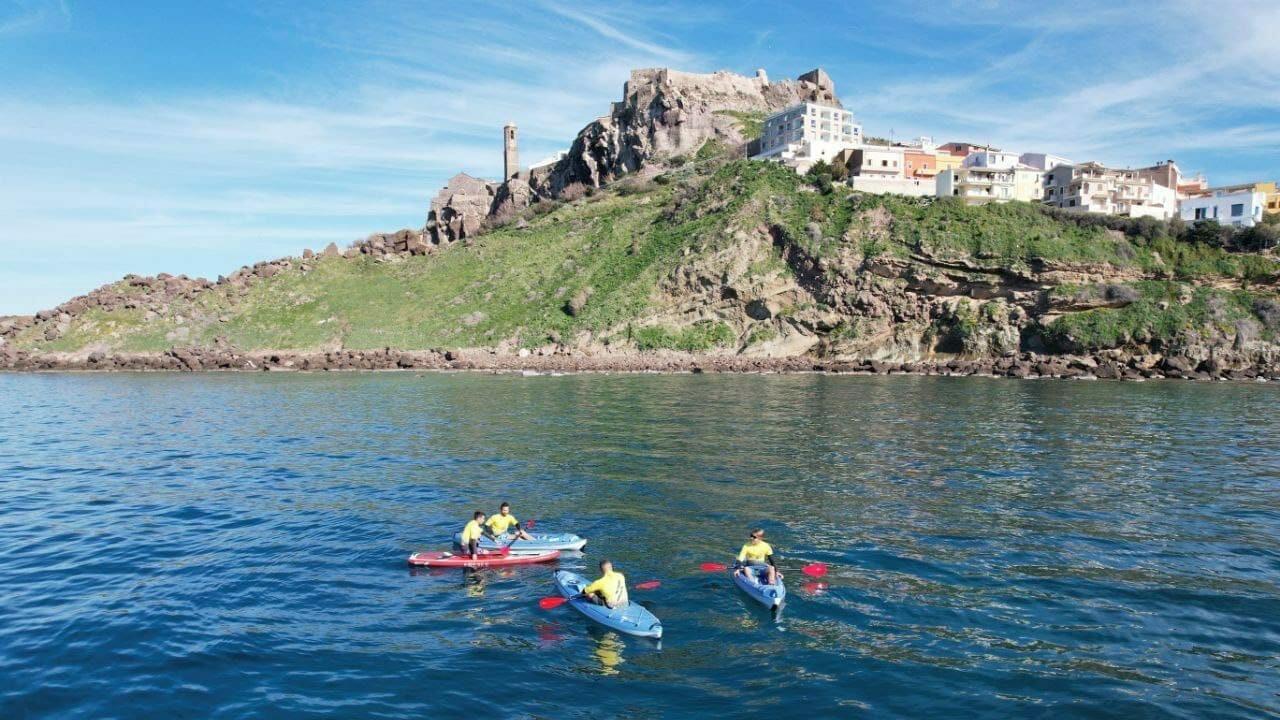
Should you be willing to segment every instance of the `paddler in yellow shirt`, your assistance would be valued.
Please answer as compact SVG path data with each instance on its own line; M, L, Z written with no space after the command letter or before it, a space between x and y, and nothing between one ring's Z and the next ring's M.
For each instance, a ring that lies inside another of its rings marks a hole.
M472 521L468 522L462 531L460 539L460 544L470 555L472 559L476 559L478 554L478 546L481 536L486 537L496 542L496 536L484 525L486 514L482 511L476 510Z
M774 585L777 581L777 572L773 556L773 549L764 539L764 529L756 528L751 531L748 541L742 547L737 557L738 565L736 572L746 572L749 567L768 567L768 585Z
M598 605L603 605L611 609L625 605L629 602L624 575L614 571L610 560L604 559L599 562L601 577L584 588L580 596Z
M500 535L507 533L510 529L514 528L515 539L532 540L533 538L520 527L520 522L511 514L509 502L503 502L500 506L499 514L490 517L486 523L487 528L493 533Z

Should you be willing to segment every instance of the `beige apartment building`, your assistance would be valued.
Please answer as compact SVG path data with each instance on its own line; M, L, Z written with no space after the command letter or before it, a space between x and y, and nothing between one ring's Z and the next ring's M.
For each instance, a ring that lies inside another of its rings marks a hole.
M960 198L967 204L984 204L992 202L1006 202L1014 200L1037 201L1040 196L1040 170L1019 163L1018 154L987 147L970 147L961 167L944 169L936 178L936 194L941 197L951 196Z
M1149 170L1112 169L1095 162L1074 165L1059 164L1044 174L1043 202L1051 206L1077 211L1136 217L1147 216L1166 220L1178 214L1178 204L1175 190L1160 183ZM1176 183L1176 169L1174 175L1165 180Z

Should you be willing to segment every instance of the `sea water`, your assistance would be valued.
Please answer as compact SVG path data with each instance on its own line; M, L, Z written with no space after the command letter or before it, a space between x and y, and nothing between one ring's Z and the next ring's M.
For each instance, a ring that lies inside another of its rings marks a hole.
M1117 383L914 377L580 375L559 377L403 373L0 375L0 718L274 717L1057 717L1253 717L1280 714L1280 388L1265 384ZM575 532L591 539L584 554L551 564L472 572L411 570L405 560L415 550L442 549L476 508L493 512L504 499L537 530ZM662 642L617 636L566 607L541 610L555 567L591 574L604 556L629 578L632 597L662 618ZM789 602L777 617L736 590L727 574L700 571L701 562L729 562L753 527L764 528L788 582ZM812 562L829 567L820 583L799 570Z

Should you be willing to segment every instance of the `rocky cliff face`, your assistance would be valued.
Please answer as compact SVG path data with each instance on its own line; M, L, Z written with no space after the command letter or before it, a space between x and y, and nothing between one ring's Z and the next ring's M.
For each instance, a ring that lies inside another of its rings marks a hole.
M942 226L912 242L910 207L891 210L872 196L851 194L828 201L802 187L800 193L764 189L726 214L721 232L700 234L680 262L659 284L650 315L638 323L667 331L722 327L731 347L744 356L771 358L810 356L823 363L872 362L993 374L1022 373L1047 376L1086 374L1106 378L1197 377L1253 377L1259 372L1280 373L1280 274L1270 258L1250 280L1208 272L1191 280L1187 267L1175 268L1119 232L1097 233L1098 259L1072 258L1077 251L1062 249L1052 258L1047 249L1008 259L989 252L962 252L937 237L956 230ZM724 204L713 192L689 203L694 217ZM1011 239L1058 231L1025 221ZM823 221L797 222L790 206L798 204ZM966 222L982 222L990 213L983 211ZM1150 252L1150 264L1132 254ZM1115 247L1115 262L1103 257Z
M696 153L708 140L736 146L752 138L744 137L742 114L764 116L806 99L839 106L831 78L818 68L795 79L771 83L762 69L753 78L722 71L710 74L695 74L661 68L634 70L624 86L622 101L612 103L609 114L597 118L579 133L566 156L553 164L521 173L503 183L487 183L465 175L456 175L434 200L423 234L436 244L454 242L475 234L483 227L505 221L535 202L579 195L585 188L600 188L622 176L639 171L659 159Z
M703 75L660 69L634 70L624 88L624 100L612 104L611 113L596 120L581 131L564 159L531 177L530 182L539 196L554 197L575 184L599 187L624 174L635 172L656 158L694 153L711 139L735 146L748 139L741 132L741 122L733 113L771 113L806 99L838 105L833 83L823 70L814 70L795 81L769 82L763 71L751 78L725 72Z

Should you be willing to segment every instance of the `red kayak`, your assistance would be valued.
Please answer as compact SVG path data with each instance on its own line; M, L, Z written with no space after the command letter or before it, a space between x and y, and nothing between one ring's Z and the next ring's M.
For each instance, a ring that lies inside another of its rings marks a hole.
M481 552L473 560L469 554L455 554L447 552L420 552L412 554L408 559L409 565L432 567L453 567L474 568L519 565L546 562L557 559L560 555L559 549L539 554L506 554L499 552Z

